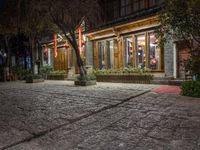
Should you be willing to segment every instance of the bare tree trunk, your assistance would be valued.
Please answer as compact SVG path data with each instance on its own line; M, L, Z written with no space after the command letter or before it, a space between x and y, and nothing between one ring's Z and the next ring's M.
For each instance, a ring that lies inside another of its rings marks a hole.
M66 36L67 40L71 45L75 51L76 55L77 64L79 68L81 78L82 77L83 77L87 75L87 71L85 67L82 59L80 53L79 48L77 42L75 38L75 35L71 35L71 37L74 39L71 40L65 33L65 38Z
M10 37L8 36L4 36L5 44L7 53L6 54L4 72L5 73L4 77L4 81L9 80L10 82L10 62L11 52L9 42Z
M35 38L30 36L29 39L30 46L31 50L32 62L32 71L34 74L35 60Z
M18 0L17 3L17 7L16 5L17 9L17 41L18 47L17 51L20 52L21 47L20 36L20 31L21 33L20 28L20 21L21 15L20 17L21 10L20 12L21 8L21 0ZM19 59L20 58L16 57L16 64L19 65Z
M11 63L10 64L11 56L11 52L9 42L10 39L9 36L5 36L4 39L5 39L5 43L7 51L7 58L6 63L6 67L10 67Z

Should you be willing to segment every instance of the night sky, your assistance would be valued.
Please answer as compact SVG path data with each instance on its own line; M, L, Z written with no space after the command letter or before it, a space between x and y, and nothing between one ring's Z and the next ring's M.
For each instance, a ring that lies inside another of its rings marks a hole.
M0 10L1 12L5 3L5 0L0 0Z

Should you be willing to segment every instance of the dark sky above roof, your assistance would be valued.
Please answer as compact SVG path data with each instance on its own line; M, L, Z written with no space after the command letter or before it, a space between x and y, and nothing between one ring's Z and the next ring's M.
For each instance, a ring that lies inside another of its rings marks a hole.
M0 10L1 12L3 8L5 3L5 0L0 0Z

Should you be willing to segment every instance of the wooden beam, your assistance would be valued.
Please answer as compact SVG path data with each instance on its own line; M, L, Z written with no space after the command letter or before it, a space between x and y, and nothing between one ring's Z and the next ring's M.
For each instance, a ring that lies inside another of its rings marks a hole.
M132 54L133 60L132 61L133 67L136 67L136 49L135 45L136 47L135 36L133 33L132 38Z
M149 41L148 38L148 32L145 32L145 61L146 59L145 63L145 67L149 68L147 67L149 67L148 64L149 66L148 60L149 62L148 54L149 56L149 49L148 51L149 47L148 44L149 46L148 41Z

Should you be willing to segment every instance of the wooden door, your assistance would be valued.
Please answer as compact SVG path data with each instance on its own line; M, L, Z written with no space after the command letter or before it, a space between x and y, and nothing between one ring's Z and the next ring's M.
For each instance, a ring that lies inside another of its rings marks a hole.
M68 58L67 51L63 49L62 50L58 50L58 54L56 58L54 60L54 70L60 70L58 71L65 70L67 71L68 67Z

